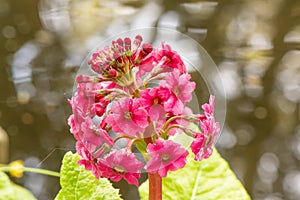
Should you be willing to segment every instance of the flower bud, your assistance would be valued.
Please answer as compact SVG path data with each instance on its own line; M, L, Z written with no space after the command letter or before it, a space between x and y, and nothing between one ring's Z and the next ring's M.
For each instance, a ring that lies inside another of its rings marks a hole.
M110 69L109 72L109 77L113 78L117 77L117 71L114 69Z
M94 109L97 116L101 117L105 112L106 106L104 106L100 103L95 103L94 105Z
M139 48L142 41L143 40L141 36L139 35L138 34L135 38L135 40L133 42L134 46L134 50L138 49Z
M130 51L131 49L131 42L130 38L127 38L127 36L124 40L125 45L125 49L126 51Z
M94 77L89 76L80 74L80 76L79 74L76 78L76 82L79 83L83 83L94 82Z
M124 44L122 39L120 38L118 38L117 41L118 45L123 47L123 43Z

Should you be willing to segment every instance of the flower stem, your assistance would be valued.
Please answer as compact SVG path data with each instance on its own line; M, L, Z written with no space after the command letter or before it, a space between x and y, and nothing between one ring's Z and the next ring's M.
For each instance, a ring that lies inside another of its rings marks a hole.
M180 115L178 116L174 116L167 120L163 126L162 129L165 130L170 123L175 120L178 119L184 118L184 116Z
M153 174L148 173L149 185L149 200L162 200L162 179L160 175L157 172ZM147 144L152 143L152 139L151 137L149 138L144 138L144 139Z
M162 200L162 179L158 173L156 172L157 173L153 174L148 173L149 185L149 200Z
M60 173L58 172L56 172L49 170L37 168L24 167L19 169L22 170L25 172L31 172L41 174L57 177L60 177ZM8 166L3 166L5 167L0 167L0 171L6 172L10 172L12 169L12 167Z
M114 140L114 144L117 140L121 139L126 138L133 140L131 139L137 139L135 137L123 134L120 135L113 139Z

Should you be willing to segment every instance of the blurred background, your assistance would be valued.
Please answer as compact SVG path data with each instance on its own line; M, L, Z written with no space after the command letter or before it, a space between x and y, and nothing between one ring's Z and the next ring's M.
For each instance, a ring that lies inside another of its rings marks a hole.
M300 19L300 0L225 0L219 1L175 0L158 0L154 1L140 0L82 0L0 0L0 128L0 162L5 163L17 159L23 159L26 166L40 167L58 171L64 154L67 150L74 150L74 140L65 121L71 112L66 100L71 97L74 78L79 66L89 51L98 43L110 36L125 30L143 27L162 27L177 30L195 39L206 49L217 65L223 78L227 97L227 115L222 134L217 144L217 148L230 165L253 199L275 200L288 199L300 199ZM38 199L48 200L53 199L59 189L59 179L35 174L27 173L22 178L13 180L31 190ZM9 140L9 147L4 144Z

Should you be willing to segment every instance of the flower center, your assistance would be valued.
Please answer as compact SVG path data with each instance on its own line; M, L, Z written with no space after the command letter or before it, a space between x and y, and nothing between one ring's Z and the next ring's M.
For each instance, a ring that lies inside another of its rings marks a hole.
M181 91L180 90L179 86L175 86L173 90L173 92L178 98L179 96Z
M128 120L132 119L132 113L128 111L124 112L124 115L123 115L125 119L129 119Z
M154 100L152 101L154 105L158 104L160 100L157 96L156 98L152 99Z
M123 174L126 172L125 168L123 166L115 165L113 168L113 169L116 173Z
M163 154L161 157L161 161L164 162L166 162L170 160L170 155L168 154Z

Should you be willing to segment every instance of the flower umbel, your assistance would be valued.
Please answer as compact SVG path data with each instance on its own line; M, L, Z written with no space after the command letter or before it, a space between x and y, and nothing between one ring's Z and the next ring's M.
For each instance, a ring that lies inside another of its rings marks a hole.
M179 54L164 42L160 48L153 48L151 44L143 43L143 38L138 34L133 40L129 38L120 38L112 42L111 46L97 49L88 60L88 64L93 72L93 76L80 74L76 77L77 89L73 96L69 101L73 111L68 120L71 132L77 141L76 146L77 151L81 158L78 163L84 166L86 170L91 170L96 178L103 177L108 178L113 181L125 180L129 183L138 186L138 179L143 171L152 174L158 173L160 177L166 177L169 171L175 171L186 166L188 150L180 144L173 141L170 137L179 134L185 134L189 137L194 137L190 147L197 161L208 158L212 153L212 147L220 130L219 123L214 120L214 96L210 97L208 104L201 105L204 113L196 114L186 104L192 100L192 94L196 87L196 83L191 81L192 77L187 71L184 63ZM191 124L197 124L200 130L191 130Z

